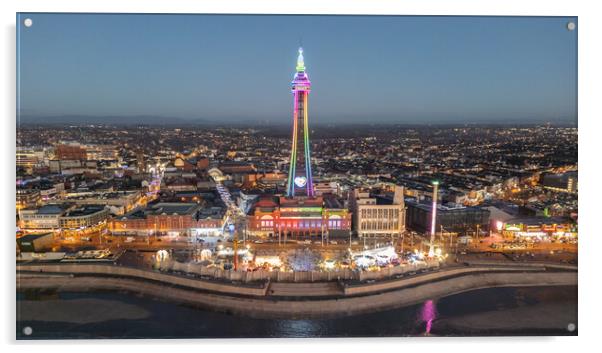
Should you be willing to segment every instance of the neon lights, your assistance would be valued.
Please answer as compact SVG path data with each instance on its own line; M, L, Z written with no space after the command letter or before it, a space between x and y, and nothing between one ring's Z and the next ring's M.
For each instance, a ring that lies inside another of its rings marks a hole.
M322 207L281 207L280 210L282 213L289 212L293 213L304 212L317 212L321 213L323 209Z
M309 198L314 196L312 176L311 169L310 144L309 139L308 116L307 107L308 95L306 92L304 95L304 142L306 162L306 174L307 178L306 191Z
M307 183L307 179L303 176L298 176L294 178L294 182L297 187L304 187Z
M292 197L294 194L294 186L293 181L296 170L296 160L297 138L297 126L298 104L298 94L296 91L294 94L294 101L293 124L293 135L292 139L293 139L289 170L288 180L287 185L287 195Z
M287 197L294 197L296 189L305 189L305 194L309 197L314 197L313 179L311 168L311 157L309 136L308 115L308 97L311 87L311 83L305 70L303 54L303 49L299 47L299 55L297 61L296 72L292 84L292 89L294 101L292 145L288 179L287 180ZM301 152L304 156L298 156L297 150L301 148L298 139L300 139L299 132L300 127L299 124L303 124L303 149ZM303 174L301 174L301 165L297 171L297 164L301 164L300 157L303 157L303 161L305 169ZM300 119L304 120L301 123ZM297 175L298 171L300 175Z
M300 47L298 51L299 53L298 57L297 62L296 70L299 72L304 72L305 70L303 54L303 49Z

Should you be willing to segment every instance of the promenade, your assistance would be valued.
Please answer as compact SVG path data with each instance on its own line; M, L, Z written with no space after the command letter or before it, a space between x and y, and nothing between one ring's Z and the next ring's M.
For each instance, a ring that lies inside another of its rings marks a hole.
M59 291L83 291L98 290L129 291L149 296L210 309L255 317L307 318L351 315L408 306L428 300L473 290L494 287L547 286L577 286L577 267L548 264L508 265L482 264L455 266L434 271L376 281L300 282L274 282L268 281L249 283L221 281L104 264L17 264L17 290L42 289L51 289Z

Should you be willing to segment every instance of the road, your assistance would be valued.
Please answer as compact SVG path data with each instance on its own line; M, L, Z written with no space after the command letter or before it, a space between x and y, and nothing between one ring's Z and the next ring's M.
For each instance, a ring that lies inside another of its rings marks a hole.
M437 244L441 245L446 254L462 256L466 255L475 256L494 254L499 254L516 261L539 260L555 260L572 263L577 261L577 244L542 242L526 246L520 246L501 248L492 248L492 244L503 244L505 240L497 235L485 237L466 245L459 244L456 239L442 238L437 237ZM216 244L198 243L192 243L185 237L176 238L151 236L116 236L95 232L82 237L74 236L56 237L52 249L56 251L64 251L69 252L92 249L126 249L142 251L157 251L162 249L189 250L208 248L213 248ZM354 251L359 251L366 247L371 248L389 243L391 239L377 239L355 240L349 245L349 238L338 238L329 242L322 243L320 238L315 236L311 242L291 240L285 243L282 237L280 245L277 238L269 239L245 238L245 225L246 217L234 206L230 206L229 213L235 226L235 231L238 232L239 247L249 246L255 253L275 253L291 250L308 248L314 250L338 252L344 252L350 248ZM403 238L403 243L399 238L395 243L396 251L401 252L418 250L428 251L428 239L418 234L408 233ZM226 247L233 247L233 242L221 242L217 244Z

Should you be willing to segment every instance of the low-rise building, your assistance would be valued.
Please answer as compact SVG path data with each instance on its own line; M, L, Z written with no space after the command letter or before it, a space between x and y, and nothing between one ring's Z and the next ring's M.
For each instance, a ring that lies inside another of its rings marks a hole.
M32 207L34 207L40 204L41 198L41 194L39 189L23 188L16 188L16 206L17 210Z
M447 204L445 205L437 204L436 223L435 227L437 232L442 231L448 233L466 234L476 232L477 228L481 230L489 230L489 219L490 211L486 208L474 206L470 207L454 204ZM427 233L431 231L432 207L432 203L418 202L408 198L405 202L407 206L407 210L406 223L408 228L421 233Z
M542 176L540 181L544 188L550 190L560 192L577 193L578 187L578 181L577 172L573 171L560 174L555 174L547 173Z
M16 165L17 169L22 168L28 173L32 173L33 169L37 165L39 161L38 156L33 149L21 147L17 147L16 156Z
M49 232L49 233L35 233L25 235L16 239L18 247L20 252L38 252L49 249L51 247L53 240L53 233Z
M77 143L68 143L64 144L60 144L55 146L55 155L57 159L62 160L86 160L87 156L85 147Z
M143 200L144 195L138 190L130 190L128 191L114 191L102 192L84 191L82 192L72 191L66 194L62 200L58 200L55 202L72 203L78 205L103 205L108 207L110 212L116 215L122 215L136 208Z
M504 222L501 227L502 234L507 237L526 238L528 239L561 237L576 238L577 236L577 223L566 217L549 217L541 216L539 217L519 217L510 219Z
M70 206L64 205L50 204L37 208L23 209L19 211L20 229L31 231L40 230L56 230L60 229L60 217L66 213L69 207Z
M351 192L350 203L351 209L354 216L354 229L360 238L368 237L372 238L385 237L399 237L405 230L405 207L403 187L395 186L393 193L376 193L369 190L355 189Z
M102 205L86 205L84 206L72 209L67 212L59 218L59 225L64 230L83 230L92 227L98 226L105 222L109 216L109 209Z
M223 234L223 229L226 219L226 211L224 207L202 203L159 202L161 203L149 205L145 208L139 208L123 216L112 219L109 223L109 229L113 234L120 235L164 235L219 236Z

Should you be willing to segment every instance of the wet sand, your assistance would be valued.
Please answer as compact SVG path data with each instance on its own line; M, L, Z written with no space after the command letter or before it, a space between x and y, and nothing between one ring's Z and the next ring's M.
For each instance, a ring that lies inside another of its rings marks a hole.
M523 330L530 332L545 331L556 331L561 332L565 331L568 334L574 333L577 327L577 305L576 301L570 302L541 303L496 311L490 311L470 314L437 320L434 325L438 330L442 330L448 332L472 332L476 334L488 334L494 332L500 333L509 332L515 332ZM574 324L573 331L569 331L569 324Z
M144 319L150 317L150 312L142 307L113 300L88 298L67 300L61 299L54 299L41 301L31 300L22 300L17 302L17 317L22 321L32 321L61 322L77 324L83 324L96 323L113 320L129 320Z

